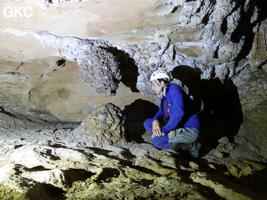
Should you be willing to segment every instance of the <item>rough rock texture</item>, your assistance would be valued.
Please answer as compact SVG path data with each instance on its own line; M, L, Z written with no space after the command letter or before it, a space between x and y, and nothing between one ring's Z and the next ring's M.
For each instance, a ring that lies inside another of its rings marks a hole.
M263 68L266 72L267 68L266 70L267 51L267 47L266 49L267 43L267 39L266 41L267 33L267 20L265 19L266 20L262 21L258 27L257 31L254 38L252 49L250 53L250 54L252 61L252 66L254 67L258 67Z
M36 0L20 1L2 0L0 4L0 180L0 199L7 199L174 199L265 199L267 188L266 178L267 146L266 107L267 39L266 2L262 0L255 1L223 0L148 0L140 2L140 0L99 0L95 1L83 0ZM178 71L178 77L188 85L189 91L198 97L203 104L201 115L202 128L201 135L207 143L202 148L205 160L188 161L178 155L158 150L147 144L142 143L137 138L144 132L142 125L144 119L154 114L152 102L158 102L152 95L149 80L150 73L159 66L174 72ZM110 105L94 111L99 105L112 103L120 108ZM84 119L83 124L65 124L62 122L80 122ZM124 121L122 113L126 116L126 133L123 129ZM128 134L132 141L127 143L123 137ZM264 162L260 164L252 161Z
M237 185L231 182L228 182L227 179L220 180L221 178L222 177L217 177L214 175L210 177L209 177L204 173L199 172L195 173L192 173L190 177L194 182L199 183L204 186L208 186L214 190L220 196L225 199L229 200L236 199L236 200L240 199L245 200L260 199L264 198L261 196L256 195L258 194L253 194L248 188ZM242 193L236 192L234 191L242 191Z
M128 74L122 73L121 66L117 66L116 61L120 62L118 52L123 53L127 61L131 60L137 73L129 74L136 81L131 84L143 94L150 94L149 76L153 70L159 66L166 67L169 71L180 65L185 65L202 70L201 78L209 79L218 76L221 80L237 76L242 69L249 64L255 69L266 61L266 21L262 21L265 17L263 9L265 4L261 1L217 1L201 0L193 1L177 0L167 1L161 0L157 2L150 0L141 4L137 1L82 1L38 1L16 2L5 0L0 6L0 34L1 42L0 55L4 62L17 61L15 69L4 65L5 73L15 77L21 76L20 82L12 83L14 87L19 84L31 80L32 74L22 73L21 63L32 62L34 66L32 71L39 72L47 63L40 63L40 59L52 60L57 56L67 61L77 62L80 66L83 80L88 81L93 88L88 88L87 92L99 100L99 96L91 91L94 89L102 94L114 95L119 88L118 81L129 79ZM65 121L76 119L81 120L84 115L81 111L84 107L83 103L78 106L71 107L72 113L67 109L62 109L58 112L51 111L62 105L61 99L67 96L46 101L41 98L36 98L28 104L18 102L23 107L35 107L39 115L44 114ZM33 14L31 18L21 17L4 17L4 10L7 5L12 8L31 6ZM71 88L70 97L78 103L81 99L85 101L92 101L85 95L85 90L79 90ZM28 86L24 95L31 90L38 91L42 88L41 92L51 99L51 90L41 84L38 89ZM3 96L12 96L8 101L15 101L13 90L4 90ZM58 73L64 71L62 67L50 67L49 74ZM114 61L104 69L101 62L106 63L112 56ZM60 80L63 85L67 85L70 79ZM130 100L134 94L130 92L122 97L128 96ZM131 67L125 64L124 71L129 71ZM21 99L22 95L16 92L16 99ZM75 71L75 77L79 76L79 71ZM62 89L62 91L70 90L70 87ZM98 76L102 71L105 76ZM139 94L138 98L146 99ZM6 81L11 79L2 77ZM32 44L30 49L28 43ZM123 106L128 104L122 102Z
M243 118L243 122L239 130L237 135L235 136L234 141L239 144L238 149L236 152L239 156L247 159L256 160L260 162L267 162L267 125L266 127L267 112L266 108L267 104L267 74L265 70L261 69L255 70L252 66L248 65L246 69L242 71L238 77L238 80L233 80L237 83L239 94L240 100L244 117ZM242 78L241 81L237 82Z
M97 109L83 120L81 124L81 131L91 135L91 134L97 136L99 142L104 143L106 142L104 141L109 141L113 143L122 143L126 141L125 132L125 116L123 116L121 109L116 106L112 104L107 104Z
M156 1L149 0L142 4L129 1L113 1L107 1L30 1L23 3L10 2L10 6L32 6L34 21L30 21L26 18L6 17L1 17L1 34L3 38L9 38L10 42L2 47L2 57L9 60L13 57L21 57L20 61L31 59L36 59L37 56L17 49L26 49L24 39L31 40L38 44L36 50L43 53L39 54L44 57L53 56L61 56L73 61L87 65L97 60L87 55L98 51L97 47L117 48L124 52L135 62L138 72L136 87L142 93L147 94L150 90L148 78L152 71L159 66L165 67L170 71L178 65L187 65L191 67L202 69L202 78L209 79L215 77L222 79L236 75L245 65L236 66L236 62L249 55L254 37L256 42L264 38L265 23L261 23L265 17L264 10L264 3L260 1L227 1L221 0L217 1L203 0L192 1L178 0L165 1L165 0ZM94 80L89 81L91 85L103 94L114 94L120 79L115 68L116 73L111 73L107 76L109 84L106 83L105 76L98 81L102 84L96 84ZM92 71L101 71L97 66L101 65L100 59ZM264 52L260 50L261 54L260 59L264 62ZM4 10L6 4L2 3L0 10ZM260 49L264 49L264 45L258 42ZM12 40L19 44L12 47ZM83 72L86 66L81 66ZM13 52L16 52L16 56L12 56ZM253 60L253 65L258 63ZM89 80L83 76L83 80ZM255 47L254 52L259 48Z
M139 69L140 81L145 80L146 74L142 73L148 70L149 74L154 67L164 65L170 70L175 66L183 64L200 68L205 74L204 78L208 78L212 77L215 71L215 76L232 76L236 70L232 63L246 57L249 53L252 46L252 40L262 19L264 19L264 3L260 1L218 1L202 0L192 1L178 0L166 1L162 0L156 2L151 0L147 1L142 5L131 1L112 1L107 2L103 0L99 3L92 1L44 1L36 2L30 1L26 3L16 4L16 6L31 6L34 10L33 15L37 22L28 24L27 18L19 18L16 24L13 18L1 17L2 21L1 26L2 33L10 33L20 36L31 36L41 41L47 40L46 45L52 46L58 49L63 44L55 40L50 40L46 37L60 37L68 46L68 51L73 54L72 57L77 54L75 41L80 40L85 46L81 46L81 51L90 44L86 39L93 37L111 42L110 46L115 46L124 51L129 53L136 63ZM65 27L59 30L58 21L64 19L60 27ZM65 57L64 52L52 52L57 55L61 54ZM141 85L137 87L142 91L145 90ZM3 4L0 10L3 10L5 5ZM79 26L73 21L79 21ZM222 73L220 68L225 68ZM14 2L9 5L14 6ZM77 37L67 37L73 35ZM45 19L46 23L42 23ZM30 29L28 25L32 25ZM212 66L212 70L208 68ZM66 12L59 12L62 10Z
M240 103L242 107L243 117L243 122L239 130L237 135L235 136L234 141L239 144L237 149L232 153L233 157L240 157L252 160L256 160L260 162L267 162L267 132L266 121L267 117L266 112L267 90L267 84L266 61L267 55L266 51L267 47L266 33L266 19L258 27L258 31L255 36L251 52L246 59L242 60L241 62L244 67L238 74L234 76L232 80L237 87L239 95Z
M256 106L252 111L246 113L245 117L244 118L243 124L240 129L238 134L235 138L235 142L239 144L239 156L247 159L256 160L260 162L267 162L267 144L266 146L267 140L267 132L266 134L267 126L267 100L266 100Z
M0 198L4 200L11 199L32 199L39 200L63 199L153 199L220 199L220 196L227 199L232 195L245 199L264 199L266 192L266 185L258 184L256 189L253 185L253 181L249 179L244 182L236 180L229 172L230 170L204 162L198 161L194 162L183 158L176 154L155 149L152 145L144 143L104 144L94 142L93 136L80 131L77 125L71 124L42 126L24 131L0 132ZM257 163L250 162L251 169L256 172L267 169L265 166L257 167ZM193 184L189 177L195 182L201 184Z
M97 48L99 49L93 49L95 50L88 52L84 52L89 55L79 63L81 68L81 77L85 82L89 82L92 87L96 89L96 93L97 92L107 95L115 95L115 93L118 87L118 84L121 79L121 75L119 67L119 64L115 57L110 53L103 49Z

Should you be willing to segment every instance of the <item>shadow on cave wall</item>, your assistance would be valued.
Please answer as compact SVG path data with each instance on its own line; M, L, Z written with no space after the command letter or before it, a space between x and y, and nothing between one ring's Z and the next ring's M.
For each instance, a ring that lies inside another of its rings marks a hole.
M231 12L223 19L221 25L220 29L223 34L227 34L226 33L228 29L228 23L229 18L228 17L230 16L236 11L240 10L240 18L235 22L237 26L230 36L231 41L235 43L239 43L242 38L244 42L244 44L241 50L235 59L236 62L240 61L248 55L252 48L255 35L254 30L261 22L267 18L267 14L266 10L267 6L267 1L265 0L258 0L254 1L252 0L248 1L240 0L235 0L232 2L235 5ZM207 25L209 21L210 13L208 13L203 17L202 22L203 24ZM217 2L215 1L210 2L214 4ZM255 10L257 13L257 15L255 15ZM217 58L219 57L214 56Z
M226 80L222 83L219 79L205 80L201 80L200 77L201 72L197 69L186 66L179 66L174 69L172 73L173 77L181 80L190 89L190 93L194 98L197 106L200 110L201 131L199 140L200 140L202 144L201 153L204 154L216 147L220 138L225 136L232 140L234 136L238 133L240 127L243 121L243 115L237 90L231 80ZM124 112L126 116L126 131L128 140L140 142L142 141L141 136L145 131L143 127L144 119L153 117L157 110L157 106L147 101L138 99L130 105L126 106ZM200 103L202 100L202 106Z
M51 199L52 200L65 200L66 198L65 196L66 192L60 188L57 187L53 185L44 183L35 183L37 184L30 188L26 195L26 199L33 200Z
M239 0L235 0L236 4L235 3L235 7L232 11L231 14L238 9L240 9L240 11L241 17L240 17L238 22L237 23L238 25L235 30L232 34L231 37L231 41L238 43L239 43L241 39L244 39L244 44L241 50L237 56L235 61L239 61L246 57L249 53L252 48L253 43L255 35L253 30L259 23L267 18L267 14L266 10L267 6L267 1L265 0L259 0L253 1L251 0L247 5L247 1ZM225 34L227 30L227 16L223 21L221 28L222 33ZM257 13L257 17L254 21L250 19L253 19L255 9L258 9Z
M174 69L172 73L173 77L179 79L186 85L187 85L197 104L200 109L200 102L202 101L202 107L200 111L201 130L199 139L202 144L202 153L204 154L217 146L218 139L225 136L229 138L232 142L234 137L238 132L240 127L243 121L243 115L242 111L239 97L238 92L236 87L231 80L227 79L222 82L217 78L209 80L201 80L200 75L201 73L199 69L195 69L187 66L179 66Z
M143 141L141 137L142 134L144 134L145 130L143 126L143 122L144 122L146 118L150 118L154 116L154 115L157 111L158 107L154 104L144 100L138 99L131 104L127 106L125 106L125 108L123 112L126 117L126 136L127 140L132 141L142 142Z

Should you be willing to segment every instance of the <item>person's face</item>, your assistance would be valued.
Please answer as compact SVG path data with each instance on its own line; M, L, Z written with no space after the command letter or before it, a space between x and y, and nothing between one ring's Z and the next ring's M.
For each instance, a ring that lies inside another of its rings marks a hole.
M164 82L163 81L159 82L155 80L154 79L151 83L152 88L153 92L157 93L155 94L160 94L164 86Z

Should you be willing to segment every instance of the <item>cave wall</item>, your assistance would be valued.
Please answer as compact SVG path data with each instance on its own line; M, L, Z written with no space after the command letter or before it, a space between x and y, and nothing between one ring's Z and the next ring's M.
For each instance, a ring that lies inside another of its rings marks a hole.
M172 71L180 66L186 66L199 71L199 80L209 80L232 81L237 90L245 122L251 113L266 105L266 65L267 55L266 51L267 25L264 1L214 0L162 0L158 1L148 0L144 1L136 0L102 0L94 1L84 0L80 1L38 0L18 1L2 0L0 4L0 102L1 112L48 121L81 121L86 113L90 112L100 104L112 102L122 108L138 99L154 102L149 82L149 77L152 71L160 66ZM250 138L249 134L260 134L262 138L266 138L265 126L259 131L252 128L264 122L256 120L250 125L251 129L241 128L242 132L240 141L245 141ZM15 8L19 9L30 8L27 16L14 12ZM202 88L200 96L208 96L214 94ZM266 147L257 156L265 156ZM259 114L261 119L266 118L264 114ZM251 150L257 145L253 143ZM9 14L5 10L8 6Z

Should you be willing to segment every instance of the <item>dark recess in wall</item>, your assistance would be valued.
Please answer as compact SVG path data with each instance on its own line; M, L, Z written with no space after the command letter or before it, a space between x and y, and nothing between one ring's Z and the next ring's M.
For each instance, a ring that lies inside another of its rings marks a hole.
M50 184L40 183L41 184L37 184L28 191L26 195L27 199L32 200L40 199L40 197L46 199L60 200L64 200L66 199L65 194L66 192L60 188L54 186Z
M143 126L143 122L144 122L146 118L152 118L156 112L158 107L154 104L144 100L138 99L131 104L127 106L125 106L125 108L123 112L126 117L126 136L127 140L132 141L142 142L143 141L141 137L142 134L144 134L145 130Z
M227 79L222 83L218 78L209 80L200 80L200 71L196 69L186 66L179 66L174 69L172 73L173 77L181 80L189 89L195 100L196 107L200 109L199 110L201 125L200 140L202 144L201 151L202 153L206 153L217 146L218 142L217 141L222 137L226 136L232 141L234 136L238 133L238 131L243 121L243 115L239 97L236 87L231 80ZM201 101L203 103L202 108L200 111Z
M114 47L111 47L107 48L103 48L114 55L118 60L120 64L120 67L119 65L122 74L122 78L121 82L125 84L126 86L130 88L132 92L138 92L140 91L136 88L137 78L139 74L138 73L138 68L135 64L134 60L126 53Z
M240 42L241 38L244 38L244 43L243 47L237 56L235 60L238 62L239 61L246 57L249 53L252 47L255 34L253 33L253 29L264 20L267 18L267 14L266 10L267 6L267 2L266 0L262 0L250 1L249 2L247 6L245 5L247 1L240 0L236 0L236 5L235 9L241 8L241 16L238 22L238 25L235 30L232 34L231 37L231 41L236 42ZM256 20L252 22L250 21L253 17L255 9L258 9L258 13L257 11L258 16ZM225 28L222 27L224 30ZM246 10L245 7L247 8Z

